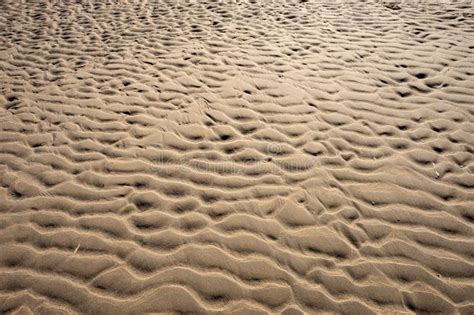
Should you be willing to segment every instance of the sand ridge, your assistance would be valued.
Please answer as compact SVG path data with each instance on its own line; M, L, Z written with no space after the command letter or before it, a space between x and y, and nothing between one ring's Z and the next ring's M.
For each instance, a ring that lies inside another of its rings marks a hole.
M0 241L0 313L28 314L85 313L93 314L188 313L271 313L294 314L325 312L351 314L398 313L474 313L474 106L474 14L470 1L307 1L192 1L26 2L4 1L0 2Z

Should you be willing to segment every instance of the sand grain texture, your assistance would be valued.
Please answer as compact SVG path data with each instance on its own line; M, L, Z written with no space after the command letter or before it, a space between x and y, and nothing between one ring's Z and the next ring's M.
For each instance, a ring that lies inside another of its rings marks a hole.
M25 314L138 314L147 312L252 314L269 313L295 314L323 312L353 314L396 313L474 313L474 9L470 1L305 1L125 1L61 3L0 1L0 313Z

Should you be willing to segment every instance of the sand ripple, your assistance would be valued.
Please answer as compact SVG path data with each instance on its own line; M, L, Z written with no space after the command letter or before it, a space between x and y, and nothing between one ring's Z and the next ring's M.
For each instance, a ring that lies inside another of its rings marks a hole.
M320 312L343 313L474 313L474 17L471 1L135 1L32 3L0 2L0 308L0 313L45 313L136 314L150 312L231 313L239 314L270 313L298 314Z

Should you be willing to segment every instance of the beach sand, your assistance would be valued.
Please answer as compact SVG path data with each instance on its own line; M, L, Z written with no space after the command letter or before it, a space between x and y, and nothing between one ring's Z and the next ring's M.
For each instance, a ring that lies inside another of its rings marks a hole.
M474 314L474 8L471 1L182 1L36 1L0 1L0 313L29 314L132 314L155 313L296 314L309 313L366 314L451 313Z

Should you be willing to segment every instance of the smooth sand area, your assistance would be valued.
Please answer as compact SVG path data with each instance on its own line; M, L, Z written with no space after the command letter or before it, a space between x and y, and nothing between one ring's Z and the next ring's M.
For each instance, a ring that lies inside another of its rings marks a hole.
M471 1L340 1L79 1L4 1L0 1L0 314L32 314L80 313L93 314L191 313L208 314L310 314L323 312L339 314L408 314L413 313L474 314L474 6Z

